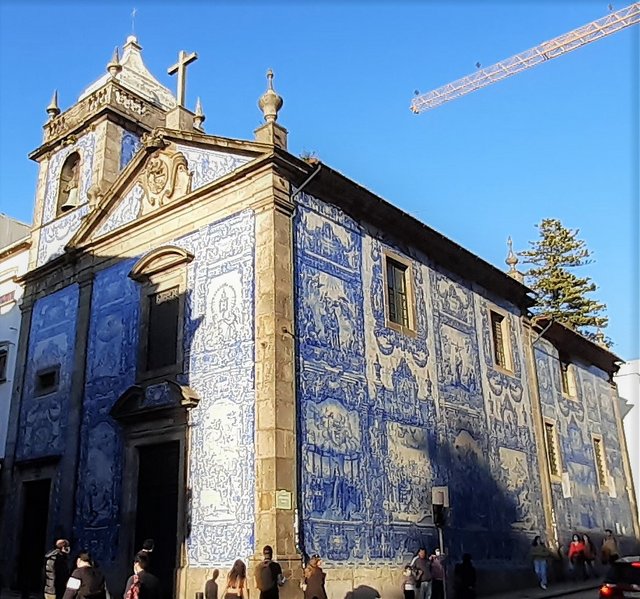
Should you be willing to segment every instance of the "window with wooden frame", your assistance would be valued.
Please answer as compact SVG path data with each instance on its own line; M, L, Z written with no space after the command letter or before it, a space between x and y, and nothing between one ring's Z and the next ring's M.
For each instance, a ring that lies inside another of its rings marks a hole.
M495 365L506 370L512 371L511 355L509 336L509 325L508 316L490 309L490 321L493 349L493 357Z
M594 459L599 486L602 488L608 488L608 470L606 464L606 458L604 445L602 437L598 436L593 436Z
M407 287L406 275L407 271L407 266L387 257L386 261L387 283L388 317L390 321L402 326L409 327Z
M570 398L576 398L577 394L576 389L574 369L571 363L562 356L560 359L560 367L561 389L563 396Z
M173 246L166 246L151 252L135 265L129 276L142 284L141 295L141 316L138 376L138 380L149 380L179 374L183 369L184 300L186 285L186 264L192 260L193 256L184 250Z
M385 254L384 259L385 270L384 275L386 294L386 318L388 326L402 332L412 333L414 325L413 310L413 300L411 280L411 263L401 257L394 254Z
M555 422L547 420L544 423L545 443L550 476L560 478L561 474L561 465L559 452L556 426Z

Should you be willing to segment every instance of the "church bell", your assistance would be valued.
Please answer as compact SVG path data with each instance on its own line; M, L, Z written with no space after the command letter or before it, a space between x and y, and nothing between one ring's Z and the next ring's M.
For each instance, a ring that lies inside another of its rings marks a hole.
M77 201L71 198L67 198L67 199L62 205L60 208L61 213L62 212L66 212L74 209L78 206Z

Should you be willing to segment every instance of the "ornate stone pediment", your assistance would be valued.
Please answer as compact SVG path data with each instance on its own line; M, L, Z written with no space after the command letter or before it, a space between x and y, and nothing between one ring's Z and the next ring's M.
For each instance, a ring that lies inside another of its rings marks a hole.
M129 388L120 396L111 409L110 414L114 419L124 423L132 421L152 420L168 416L177 410L184 411L197 407L200 399L196 391L189 387L168 380L157 384L147 385L135 385Z
M189 172L187 159L182 153L167 149L157 151L157 152L150 156L137 182L144 192L142 199L141 210L142 216L191 192L192 177Z
M70 242L70 246L87 243L91 238L100 238L128 224L169 204L176 204L196 190L213 183L247 164L262 154L262 149L246 142L214 138L207 144L192 144L188 136L161 128L156 128L141 137L139 150L131 160L125 163L121 172L109 189L92 188L87 195L92 210Z

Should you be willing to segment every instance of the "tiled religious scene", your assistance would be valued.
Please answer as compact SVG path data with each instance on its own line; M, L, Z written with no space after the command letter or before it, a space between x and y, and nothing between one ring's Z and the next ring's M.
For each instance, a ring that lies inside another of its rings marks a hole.
M284 599L300 595L301 563L316 552L325 559L329 597L341 598L365 584L386 598L401 597L401 569L421 545L433 550L440 542L433 500L446 502L442 544L451 565L469 551L483 579L504 590L526 581L531 540L540 533L556 548L576 530L600 539L605 528L612 529L623 546L631 547L640 532L613 375L618 357L557 323L530 318L534 299L511 260L509 273L494 267L321 162L300 159L287 151L287 132L277 119L282 104L271 73L259 105L265 120L248 141L205 134L201 103L192 111L145 68L138 40L131 35L100 77L64 112L52 101L42 143L30 156L39 166L28 273L23 278L22 318L2 477L0 571L7 586L38 591L42 556L58 537L69 538L74 549L89 548L105 572L112 596L121 596L134 554L146 537L156 539L155 560L167 598L193 598L216 567L224 573L240 557L253 569L265 544L272 545L289 581L280 591Z

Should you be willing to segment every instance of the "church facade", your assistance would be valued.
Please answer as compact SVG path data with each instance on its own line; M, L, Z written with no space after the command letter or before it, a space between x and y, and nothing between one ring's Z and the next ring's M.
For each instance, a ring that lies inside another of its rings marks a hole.
M2 479L2 575L9 585L37 588L42 553L58 537L70 537L75 549L88 548L100 563L114 592L122 591L135 552L146 537L156 539L155 566L170 597L189 597L202 589L213 568L227 569L237 557L254 564L264 544L271 544L291 581L281 591L296 596L302 556L319 552L326 560L331 597L368 584L384 595L397 593L400 568L421 544L434 548L439 543L431 509L435 489L449 506L443 544L452 560L469 551L483 568L514 572L526 567L527 546L536 533L563 542L575 529L597 535L610 527L628 544L639 532L615 387L610 383L616 356L557 324L531 321L532 296L515 274L505 274L322 163L303 161L287 152L287 132L276 120L282 101L270 84L258 103L266 119L250 142L204 134L201 106L192 113L184 107L184 69L194 56L179 55L177 98L147 71L133 36L99 79L64 113L53 99L42 145L30 155L39 165L29 271L23 278L22 324Z

